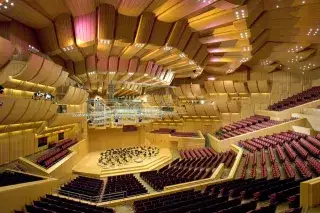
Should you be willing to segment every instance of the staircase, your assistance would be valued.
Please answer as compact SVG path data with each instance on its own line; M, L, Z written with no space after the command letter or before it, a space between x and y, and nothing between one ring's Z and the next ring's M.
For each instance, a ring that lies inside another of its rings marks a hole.
M147 189L148 193L152 193L156 192L150 185L141 178L139 174L134 174L134 177Z
M100 192L100 197L99 202L104 202L102 201L103 197L103 196L105 192L107 181L106 177L104 180L103 178L103 187L101 193Z

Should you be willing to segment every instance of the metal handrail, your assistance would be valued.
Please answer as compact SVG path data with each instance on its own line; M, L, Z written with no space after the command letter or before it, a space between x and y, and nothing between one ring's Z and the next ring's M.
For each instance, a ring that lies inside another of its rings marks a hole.
M60 189L58 189L54 191L58 194L71 197L73 198L77 198L81 200L84 200L92 202L97 203L101 202L107 198L112 198L107 200L110 200L121 199L126 197L128 192L124 191L114 193L101 195L93 196L86 195L69 191ZM114 198L116 199L111 199Z

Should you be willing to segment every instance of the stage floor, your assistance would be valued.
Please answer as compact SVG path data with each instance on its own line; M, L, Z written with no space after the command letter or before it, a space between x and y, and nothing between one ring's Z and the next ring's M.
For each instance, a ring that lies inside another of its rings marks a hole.
M138 173L142 172L156 169L161 167L169 163L172 159L172 155L170 150L166 148L160 148L158 156L147 159L140 163L133 162L122 166L116 166L112 168L104 168L98 165L98 160L102 151L89 153L89 154L85 156L82 160L73 167L73 172L79 174L89 176L102 178L103 177L119 175L126 174Z

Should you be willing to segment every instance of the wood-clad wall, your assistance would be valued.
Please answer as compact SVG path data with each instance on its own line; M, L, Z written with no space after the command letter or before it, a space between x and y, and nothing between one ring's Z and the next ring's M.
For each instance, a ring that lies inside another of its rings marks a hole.
M0 133L0 165L8 163L17 159L20 157L26 156L40 151L45 149L49 146L38 147L38 138L43 137L48 137L48 143L58 141L58 132L50 133L43 135L36 135L36 131L32 129L25 129L27 130L16 131L5 133ZM64 135L65 138L76 138L78 129L73 129L73 130L65 132ZM60 131L63 132L63 130Z
M123 133L122 128L118 129L110 128L102 130L90 129L88 130L89 148L90 152L100 151L108 149L113 148L123 147L138 146L143 142L144 138L144 134L145 130L144 127L140 127L139 126L138 131L132 132L124 132Z

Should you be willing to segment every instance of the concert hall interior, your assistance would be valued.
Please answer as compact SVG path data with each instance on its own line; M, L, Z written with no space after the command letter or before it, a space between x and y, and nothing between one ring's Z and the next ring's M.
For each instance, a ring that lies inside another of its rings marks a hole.
M0 213L257 213L320 213L320 0L0 0Z

